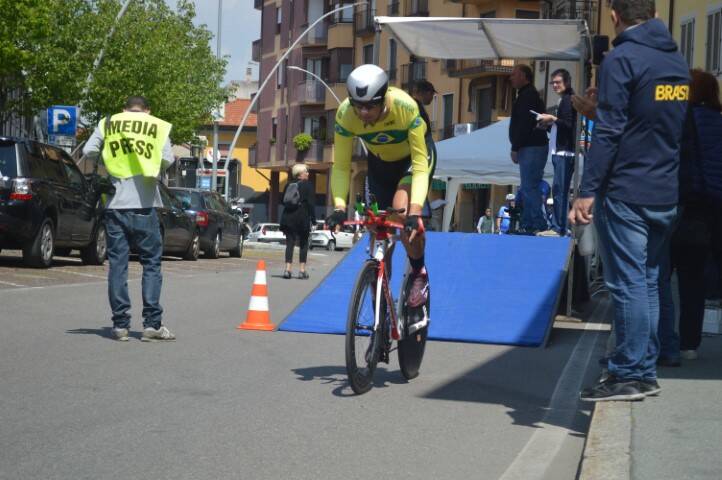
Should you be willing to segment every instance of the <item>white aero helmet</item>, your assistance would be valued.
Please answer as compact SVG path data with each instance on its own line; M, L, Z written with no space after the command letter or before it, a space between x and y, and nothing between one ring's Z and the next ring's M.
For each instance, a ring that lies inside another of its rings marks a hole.
M379 67L372 64L365 64L354 69L349 76L346 83L349 96L352 103L379 103L383 101L388 87L388 75Z
M507 200L505 201L510 201L515 200L515 195L510 193L511 194L507 194L505 198Z

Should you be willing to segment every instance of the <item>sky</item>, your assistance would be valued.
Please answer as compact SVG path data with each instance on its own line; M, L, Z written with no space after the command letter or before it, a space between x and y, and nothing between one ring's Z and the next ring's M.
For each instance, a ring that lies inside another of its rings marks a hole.
M261 18L261 12L253 7L253 0L222 0L221 51L222 55L228 57L227 72L224 80L226 84L232 80L241 80L245 78L246 67L251 59L251 46L253 41L260 38ZM216 53L216 36L218 17L218 8L219 0L194 0L197 15L194 24L199 25L204 24L214 35L211 46L212 52ZM176 0L165 0L168 5L175 8ZM254 65L254 76L257 80L258 72L258 67Z

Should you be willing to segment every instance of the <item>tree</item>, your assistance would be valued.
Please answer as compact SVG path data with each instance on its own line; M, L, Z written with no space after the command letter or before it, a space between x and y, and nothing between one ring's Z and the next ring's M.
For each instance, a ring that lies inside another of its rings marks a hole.
M0 106L6 116L12 112L26 115L54 104L82 104L82 118L95 125L103 116L118 112L129 95L143 95L150 101L153 114L173 124L171 138L176 143L190 140L197 125L209 122L211 109L226 100L227 92L220 86L225 72L226 60L215 58L210 48L211 34L205 27L195 27L192 22L196 12L190 0L179 0L175 12L161 0L133 0L105 48L104 59L94 75L85 98L81 98L87 75L110 30L121 7L121 0L0 0L0 10L3 14L0 24ZM17 100L10 100L17 91L25 93Z

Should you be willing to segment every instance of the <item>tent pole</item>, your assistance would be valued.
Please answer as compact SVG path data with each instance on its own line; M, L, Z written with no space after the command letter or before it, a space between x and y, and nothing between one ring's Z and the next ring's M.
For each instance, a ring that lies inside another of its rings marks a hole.
M489 35L484 19L480 19L480 28L483 32L487 39L497 58L498 59L500 60L501 58L499 51L491 35Z
M582 127L581 114L578 114L575 129L576 134L575 139L574 169L572 182L574 194L574 200L578 198L580 182L580 160L581 150L580 139L582 132ZM574 280L574 268L577 251L576 245L577 241L575 229L571 229L573 246L571 253L570 266L568 272L567 292L566 301L566 318L572 317L572 304ZM586 48L582 48L579 61L579 67L577 84L579 89L577 94L583 95L586 88L586 76L585 72L586 64ZM585 24L585 35L588 36L588 30Z

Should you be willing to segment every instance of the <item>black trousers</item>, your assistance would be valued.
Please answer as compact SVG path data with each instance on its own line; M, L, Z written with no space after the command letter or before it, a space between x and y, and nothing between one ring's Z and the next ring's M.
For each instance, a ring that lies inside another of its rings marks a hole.
M701 208L696 212L686 206L681 217L679 227L673 238L672 247L672 263L677 272L678 278L680 305L679 329L680 333L680 350L696 350L700 347L704 315L707 284L705 277L705 270L710 263L714 264L718 271L722 271L722 215L714 209Z
M309 236L306 232L298 232L287 230L286 232L286 246L285 259L286 263L292 263L293 253L296 243L299 243L300 251L299 259L300 263L306 263L308 250Z

